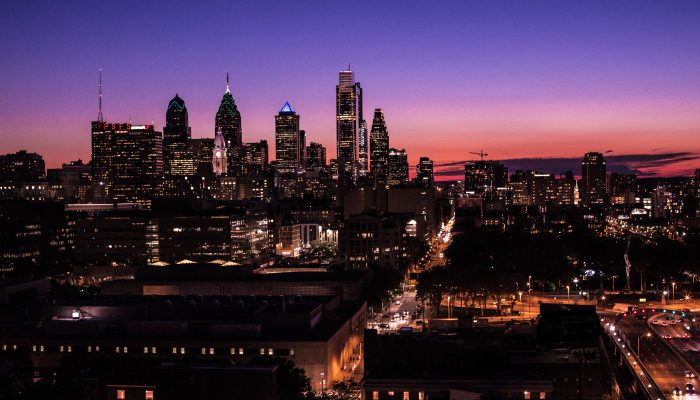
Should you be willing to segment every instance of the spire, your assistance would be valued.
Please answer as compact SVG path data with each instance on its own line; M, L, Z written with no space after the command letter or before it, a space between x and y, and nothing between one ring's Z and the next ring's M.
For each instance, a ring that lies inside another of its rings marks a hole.
M283 107L280 111L280 113L293 113L294 111L289 103L290 102L285 102L285 103Z
M98 69L99 73L99 83L98 87L99 99L98 112L98 116L97 120L100 122L103 122L102 103L102 88L101 69L102 68Z
M226 93L229 93L230 95L230 87L229 78L229 74L227 71L226 78Z

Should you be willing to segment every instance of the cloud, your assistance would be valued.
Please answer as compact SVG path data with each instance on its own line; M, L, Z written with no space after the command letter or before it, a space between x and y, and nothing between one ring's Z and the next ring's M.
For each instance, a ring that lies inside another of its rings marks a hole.
M664 170L670 167L677 167L681 164L696 161L700 169L700 153L684 152L650 154L608 155L614 150L606 150L607 169L608 173L635 174L641 177L658 176L664 174ZM514 158L499 161L506 165L511 173L517 170L534 170L542 172L555 174L570 171L576 174L580 173L582 157L559 157L543 158L534 157L532 158ZM436 163L436 170L435 175L439 177L460 177L464 174L463 164L475 160L452 160L446 162Z

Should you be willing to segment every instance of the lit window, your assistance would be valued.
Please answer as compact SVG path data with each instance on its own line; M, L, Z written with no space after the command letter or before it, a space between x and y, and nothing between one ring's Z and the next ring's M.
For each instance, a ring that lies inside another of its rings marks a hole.
M373 391L372 395L372 399L375 400L379 400L379 392L377 391Z
M295 350L294 348L290 348L289 352L290 356L294 356L295 354Z
M408 400L410 399L409 394L409 392L405 391L403 393L403 400Z
M235 348L230 348L230 353L231 355L235 355L236 353Z
M540 392L539 399L546 399L546 392Z
M268 355L274 355L274 350L273 348L269 348L268 351Z
M172 349L172 354L177 354L177 349L178 348L174 347Z
M527 400L531 399L530 392L526 390L525 392L524 390L524 399Z
M92 352L92 346L88 346L87 348L87 352L90 353Z
M100 346L95 346L95 351L98 352L100 351Z
M394 396L394 391L388 391L388 396Z
M128 353L128 347L124 346L123 349L123 351L124 353Z
M206 354L206 348L201 348L201 354L204 355Z
M215 353L215 352L214 348L209 348L209 353L210 355L214 355Z
M64 346L61 345L59 348L59 352L64 352Z
M425 393L421 391L419 392L418 393L418 400L425 400Z
M180 350L180 354L183 354L184 355L186 351L187 350L183 347L181 347Z
M151 349L151 353L154 354L158 353L157 352L157 348L156 347L152 347Z
M265 350L264 348L260 348L260 352L259 350L260 355L264 355L265 354Z
M44 347L42 344L40 347L40 352L44 352Z
M239 355L244 355L244 350L243 348L239 348Z
M125 395L125 390L121 389L118 389L116 392L116 398L119 400L125 400L126 396Z
M146 390L145 393L145 400L154 400L154 391L152 390Z
M149 348L148 347L144 347L143 350L144 354L147 354L149 352Z
M37 346L35 345L32 346L32 351L35 352L37 351Z
M72 352L72 346L67 346L67 352Z

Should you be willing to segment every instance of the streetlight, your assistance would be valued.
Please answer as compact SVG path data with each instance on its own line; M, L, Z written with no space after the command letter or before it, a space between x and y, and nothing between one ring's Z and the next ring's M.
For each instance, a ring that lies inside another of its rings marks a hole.
M571 299L570 298L570 286L568 285L566 286L567 292L567 300Z
M675 281L672 281L672 300L675 300Z
M651 337L651 333L650 332L646 332L648 333L638 336L637 341L637 356L640 360L641 362L640 349L640 339L643 337L647 337L647 338Z

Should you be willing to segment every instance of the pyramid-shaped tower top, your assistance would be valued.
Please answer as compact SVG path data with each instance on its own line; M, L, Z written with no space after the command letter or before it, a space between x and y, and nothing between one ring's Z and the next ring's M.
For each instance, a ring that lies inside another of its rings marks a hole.
M280 109L280 113L294 113L294 111L289 103L290 102L285 102L285 103L281 110Z

